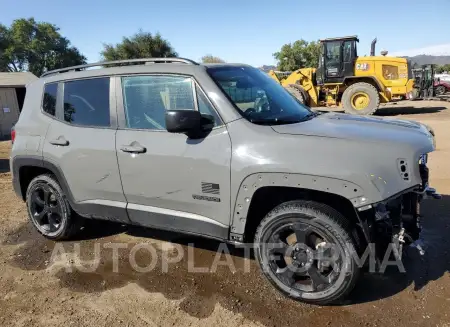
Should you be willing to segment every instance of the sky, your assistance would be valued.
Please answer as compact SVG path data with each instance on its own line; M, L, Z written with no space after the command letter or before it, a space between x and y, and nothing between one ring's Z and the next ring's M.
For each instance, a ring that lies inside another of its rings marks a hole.
M228 62L246 63L256 66L277 64L272 54L279 50L283 44L290 43L300 39L311 41L321 38L358 35L360 40L358 47L358 55L369 55L371 41L377 36L377 53L387 49L391 55L415 55L419 54L450 55L450 0L374 0L370 1L332 0L313 1L299 0L294 1L282 0L192 0L188 1L174 0L166 1L156 0L78 0L74 1L56 0L0 0L0 23L9 26L14 19L34 17L38 21L46 21L58 26L62 35L66 37L92 62L99 61L103 43L119 43L123 36L130 36L141 29L146 32L159 33L168 40L180 56L196 60L207 54L218 56Z

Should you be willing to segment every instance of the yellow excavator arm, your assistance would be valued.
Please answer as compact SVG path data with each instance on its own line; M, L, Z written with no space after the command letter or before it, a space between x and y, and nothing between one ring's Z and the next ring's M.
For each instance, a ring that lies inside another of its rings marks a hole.
M314 75L316 70L315 68L302 68L292 72L279 72L271 70L268 75L271 77L283 86L283 87L288 88L294 85L299 85L308 95L308 105L313 107L317 106L318 100L318 94L316 89L313 83L314 79Z

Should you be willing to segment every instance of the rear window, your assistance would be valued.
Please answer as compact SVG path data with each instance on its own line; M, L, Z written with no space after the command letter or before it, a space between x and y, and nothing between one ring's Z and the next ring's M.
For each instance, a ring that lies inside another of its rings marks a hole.
M109 78L92 78L94 79L79 80L64 83L64 120L69 123L76 125L106 127L110 126Z
M42 105L44 112L45 112L50 115L55 116L56 107L57 87L57 83L53 83L49 84L46 84L44 90L43 104Z

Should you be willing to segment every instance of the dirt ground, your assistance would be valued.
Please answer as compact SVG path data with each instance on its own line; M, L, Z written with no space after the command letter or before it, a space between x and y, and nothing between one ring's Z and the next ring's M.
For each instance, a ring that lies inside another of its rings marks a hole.
M145 229L118 225L110 223L92 223L86 226L78 242L53 243L39 236L28 222L25 204L13 194L8 164L10 141L0 142L0 326L220 326L435 326L450 327L450 241L448 237L450 230L450 102L400 102L381 109L379 115L416 120L431 125L437 136L437 150L430 157L431 185L444 195L441 201L426 200L423 206L425 216L423 236L427 252L421 258L415 251L405 258L406 273L393 272L383 275L365 274L348 300L340 305L323 307L301 304L285 298L275 291L263 277L254 260L245 259L240 249L232 249L232 258L236 271L220 265L216 273L188 273L188 260L168 265L168 273L163 273L161 259L153 271L141 272L133 270L128 259L132 245L140 243L152 244L157 250L158 256L165 252L163 246L171 242L182 245L185 251L192 250L196 267L211 267L218 247L217 242ZM99 267L93 273L76 269L68 270L75 259L69 256L58 261L51 260L56 245L71 253L79 246L81 259L88 260L94 258L97 245L101 246ZM113 242L120 242L128 247L118 252L121 259L115 274L111 251L103 248ZM136 264L144 267L150 259L141 250L136 256ZM250 266L250 273L244 273L246 265ZM195 247L187 246L194 241Z

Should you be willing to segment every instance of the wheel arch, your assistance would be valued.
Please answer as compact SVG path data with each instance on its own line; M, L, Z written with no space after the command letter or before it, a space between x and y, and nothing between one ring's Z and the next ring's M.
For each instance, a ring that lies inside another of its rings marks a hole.
M363 196L363 190L360 186L348 181L327 177L297 174L287 173L256 173L248 176L243 180L239 188L233 210L230 231L232 240L243 240L252 241L251 236L252 232L261 219L272 209L277 205L283 202L298 199L306 199L319 201L327 204L349 217L356 223L361 223L354 207Z
M110 206L106 204L88 203L82 203L76 202L68 183L60 166L48 159L36 156L18 156L13 158L12 164L13 176L13 186L16 194L24 200L26 200L26 191L32 179L42 174L50 173L55 177L71 207L77 214L85 218L94 218L114 221L124 223L130 223L126 209L126 206Z
M37 156L18 156L13 158L12 166L13 172L13 184L16 194L24 200L25 200L27 188L32 179L42 174L50 173L55 176L63 191L71 204L75 203L72 194L62 171L56 164Z

